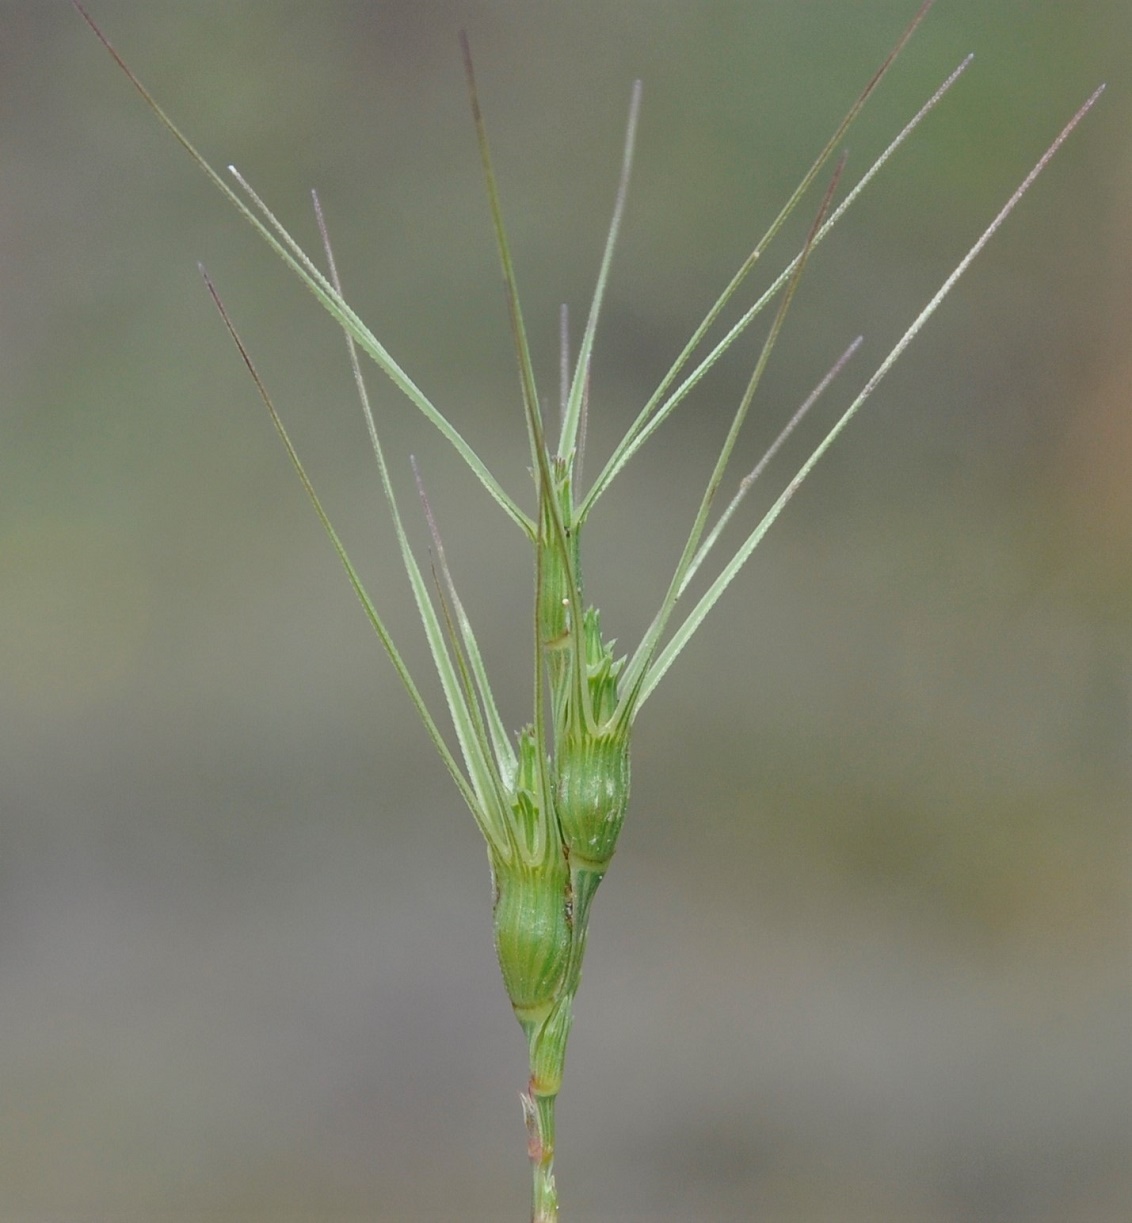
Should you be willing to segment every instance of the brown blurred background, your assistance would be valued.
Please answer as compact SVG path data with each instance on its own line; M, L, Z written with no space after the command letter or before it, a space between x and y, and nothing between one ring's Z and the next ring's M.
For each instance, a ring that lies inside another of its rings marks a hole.
M931 16L849 139L851 180L969 49L977 58L964 80L814 259L735 462L741 475L853 335L864 350L765 481L764 506L1095 84L1109 92L774 530L639 720L631 817L596 911L558 1127L567 1220L1104 1221L1127 1219L1132 1199L1132 1073L1129 894L1132 775L1132 12L1125 0L948 1ZM484 850L345 582L199 281L197 259L213 273L379 603L419 672L427 666L336 330L161 130L67 4L0 3L0 1220L492 1220L525 1217L528 1180L518 1100L526 1059L493 962ZM90 0L95 15L144 80L218 166L234 161L312 248L308 188L320 189L350 297L388 347L526 503L531 501L517 383L455 40L469 28L543 391L553 393L558 302L583 318L608 220L631 80L646 84L636 174L595 360L590 475L895 39L915 3L332 2ZM753 333L627 471L591 522L586 581L607 630L631 648L656 606L713 455L758 349ZM530 577L522 541L442 441L377 373L371 384L416 542L424 548L407 462L416 453L511 725L528 717ZM818 196L803 207L759 284L794 251Z

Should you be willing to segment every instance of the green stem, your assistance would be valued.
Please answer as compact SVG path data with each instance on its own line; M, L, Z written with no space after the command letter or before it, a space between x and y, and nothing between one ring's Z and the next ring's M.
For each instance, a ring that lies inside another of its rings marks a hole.
M532 1223L557 1223L559 1217L556 1187L553 1171L556 1096L524 1096L528 1138L528 1150L532 1167Z
M555 1101L561 1085L566 1045L572 1018L573 989L567 988L540 1018L519 1016L528 1038L530 1073L527 1092L522 1096L528 1139L528 1153L532 1168L532 1223L558 1223L558 1203L553 1169L555 1142Z
M590 905L605 870L578 868L571 871L574 926L569 962L559 994L553 1003L529 1009L514 1008L528 1040L530 1076L527 1091L522 1097L532 1172L532 1223L558 1223L558 1199L553 1169L555 1145L555 1106L563 1075L567 1042L572 1021L572 1004L580 983Z

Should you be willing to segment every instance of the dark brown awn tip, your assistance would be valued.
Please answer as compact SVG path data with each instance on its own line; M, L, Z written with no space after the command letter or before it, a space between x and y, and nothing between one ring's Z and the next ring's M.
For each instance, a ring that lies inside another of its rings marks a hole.
M474 121L478 125L482 120L475 81L473 62L469 39L466 29L461 28L458 35L461 49Z

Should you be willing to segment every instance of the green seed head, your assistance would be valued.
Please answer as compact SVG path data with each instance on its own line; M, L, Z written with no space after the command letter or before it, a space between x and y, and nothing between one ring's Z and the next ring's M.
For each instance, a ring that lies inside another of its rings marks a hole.
M509 997L522 1021L535 1016L540 1022L558 994L567 969L573 930L573 911L570 878L559 831L550 805L544 798L534 728L527 727L519 737L519 767L511 803L511 853L491 855L495 891L494 926L497 954Z
M630 778L628 736L620 732L570 738L559 747L556 760L557 787L556 794L560 828L573 865L603 872L613 853L623 822L628 802Z
M555 799L561 833L573 867L603 873L611 857L625 816L629 791L629 739L626 725L614 717L618 704L618 681L625 659L613 659L612 643L602 641L599 612L591 607L585 611L582 623L584 648L587 710L579 710L574 685L564 685L556 709Z
M547 1223L559 1218L554 1177L554 1110L585 948L590 903L614 852L627 807L629 788L628 734L633 718L744 565L783 509L1101 93L1102 85L1080 109L912 323L677 626L672 621L679 601L763 466L857 347L856 341L797 412L709 529L718 492L809 256L842 213L967 66L967 58L833 210L842 166L834 173L801 251L705 357L693 357L738 290L817 175L933 0L924 0L904 35L864 90L774 223L736 272L613 452L588 493L575 504L573 482L580 474L594 337L625 200L640 97L639 81L633 93L618 195L586 328L571 379L569 346L563 326L561 430L556 452L549 448L466 39L464 49L471 99L519 363L524 409L539 493L535 518L523 511L453 426L365 326L343 296L320 208L315 204L329 275L323 274L234 168L229 167L243 195L212 169L170 120L75 0L77 7L160 120L214 183L311 290L346 333L367 426L403 561L463 758L452 752L328 517L286 430L210 279L205 281L336 552L429 735L488 842L493 874L495 944L507 992L528 1039L531 1074L525 1105L534 1178L532 1219ZM407 538L355 349L364 351L448 441L536 551L535 727L522 732L516 756L499 714L474 633L455 589L426 499L439 597L434 601ZM597 610L584 608L579 535L594 505L631 457L778 293L780 302L734 415L661 606L627 665L602 639Z
M524 864L492 862L495 886L494 927L496 950L508 995L522 1022L550 1009L558 995L567 970L572 940L572 896L568 869L564 857L559 856L556 862L547 862L545 867L532 869Z

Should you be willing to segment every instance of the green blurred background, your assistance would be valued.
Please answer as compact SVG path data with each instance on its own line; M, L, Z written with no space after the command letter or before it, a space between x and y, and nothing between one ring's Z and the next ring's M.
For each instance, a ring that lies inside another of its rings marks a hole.
M1129 893L1132 774L1132 106L1132 12L1125 0L941 1L849 139L853 177L968 50L977 60L953 94L814 259L736 461L741 473L856 333L864 351L766 479L764 506L1094 85L1109 92L793 505L640 718L630 819L597 909L560 1112L560 1183L569 1220L1120 1220L1132 1202L1132 1006ZM352 597L197 276L209 266L373 591L418 670L427 668L336 331L160 129L69 5L0 1L0 254L0 1219L9 1220L521 1219L528 1183L518 1102L526 1058L494 965L483 848ZM909 19L913 2L333 2L91 0L94 13L145 81L217 165L235 161L306 243L316 245L306 191L319 188L354 305L403 364L529 505L517 385L455 37L469 28L543 389L554 386L558 303L584 314L610 210L630 81L646 84L637 169L594 367L590 474ZM658 601L707 469L758 348L753 334L629 469L592 521L586 580L608 632L633 645ZM511 725L527 718L530 577L522 541L431 429L375 375L372 388L419 546L407 455L416 453ZM774 271L803 234L817 196L788 229Z

